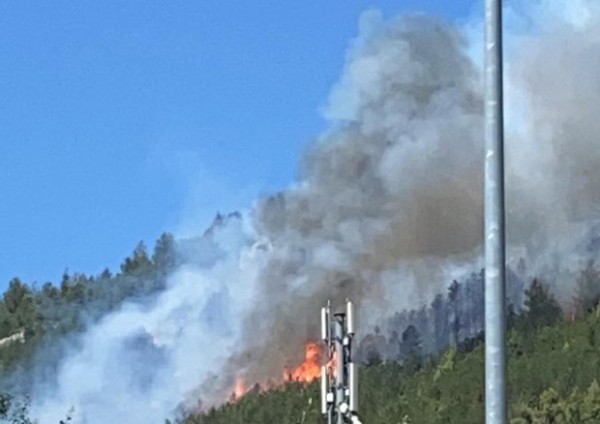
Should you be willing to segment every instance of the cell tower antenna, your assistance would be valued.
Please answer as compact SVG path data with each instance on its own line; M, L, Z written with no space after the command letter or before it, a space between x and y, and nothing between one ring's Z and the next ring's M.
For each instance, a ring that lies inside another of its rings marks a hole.
M321 334L327 356L327 364L321 368L321 412L326 419L328 424L362 424L358 414L358 367L353 358L353 339L355 335L355 323L354 304L347 298L345 312L332 314L330 300L321 311Z

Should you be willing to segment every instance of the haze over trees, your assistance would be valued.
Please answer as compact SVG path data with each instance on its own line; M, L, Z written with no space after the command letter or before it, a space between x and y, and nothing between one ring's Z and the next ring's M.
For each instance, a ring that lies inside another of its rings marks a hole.
M165 287L165 278L175 265L175 242L172 235L165 233L157 241L151 255L144 243L140 242L129 257L125 258L120 267L120 272L114 275L107 269L97 276L65 272L59 284L45 283L41 287L31 286L17 278L12 279L0 303L0 374L6 376L15 372L34 369L36 365L36 353L41 347L48 348L52 345L56 345L53 349L61 351L60 342L64 337L83 331L89 325L116 308L126 300L134 298L139 299L161 290ZM6 389L9 384L3 379L0 384L0 388ZM60 359L60 354L56 351L55 363ZM13 336L23 334L20 339ZM25 377L28 372L21 372Z
M483 416L483 272L478 272L450 283L447 292L436 296L428 307L392 314L385 326L375 328L359 340L358 359L362 365L361 406L364 421L371 424L395 422L410 423L437 423L448 422L481 423ZM576 309L566 315L546 283L536 277L525 285L522 271L509 271L508 309L509 393L510 411L513 424L554 422L577 423L597 422L600 416L600 358L597 354L600 337L597 327L600 322L600 271L591 260L574 277L573 303ZM177 242L170 234L162 234L151 252L141 242L123 262L117 274L107 270L96 276L65 272L59 285L47 283L38 288L14 278L0 301L0 373L3 390L9 391L0 397L0 422L29 423L27 391L39 366L36 361L40 352L52 352L50 363L56 367L65 349L63 341L76 335L127 300L141 300L165 288L167 274L177 266ZM318 410L319 397L317 384L288 383L267 392L257 388L236 402L186 418L181 413L179 420L188 424L317 423L321 420ZM19 375L19 393L15 392L14 375ZM52 365L44 371L52 372Z
M586 305L586 309L577 311L576 318L565 317L557 301L544 283L535 278L524 293L524 310L510 320L508 335L508 395L510 424L527 424L568 423L572 424L595 423L600 421L600 357L597 353L600 342L600 308L594 290L578 293L575 298L577 305ZM453 423L478 424L484 422L484 362L482 337L466 340L437 354L417 356L420 336L415 326L410 324L400 342L401 360L367 361L361 370L360 402L362 421L372 424L400 423L405 424ZM185 424L239 424L277 422L284 424L315 424L323 422L319 412L319 388L316 382L308 386L289 384L276 390L251 392L240 400L186 419ZM592 289L597 268L591 263L579 273L577 280ZM457 287L453 285L447 298L453 299ZM441 304L437 297L433 304ZM396 332L392 339L398 341Z

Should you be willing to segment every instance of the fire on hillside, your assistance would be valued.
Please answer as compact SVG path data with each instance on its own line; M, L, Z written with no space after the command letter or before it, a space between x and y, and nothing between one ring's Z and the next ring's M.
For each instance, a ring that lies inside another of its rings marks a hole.
M238 378L235 383L230 398L230 402L235 402L251 391L256 390L260 392L267 391L291 382L309 384L316 380L320 377L322 364L326 364L335 370L335 358L328 359L323 357L323 348L319 343L312 341L308 341L305 346L304 361L294 368L286 369L283 371L282 380L274 383L272 382L263 386L254 385L254 386L249 385L243 378Z

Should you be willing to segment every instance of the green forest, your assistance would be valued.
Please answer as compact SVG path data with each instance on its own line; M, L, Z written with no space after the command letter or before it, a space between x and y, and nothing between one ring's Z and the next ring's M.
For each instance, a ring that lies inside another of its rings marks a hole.
M6 375L21 368L30 368L35 366L35 353L43 344L48 345L64 336L76 334L120 305L126 300L150 295L164 288L166 276L176 264L174 252L175 243L171 235L165 233L157 240L153 253L149 254L144 243L140 242L129 257L124 260L120 267L120 272L114 275L107 269L97 276L64 273L62 280L58 286L48 282L39 287L29 285L16 278L12 279L0 303L0 375ZM23 335L12 342L6 339L16 335Z
M484 423L484 357L483 332L474 330L465 333L464 328L477 329L483 313L481 305L482 273L471 275L464 283L452 282L447 294L436 297L429 308L405 313L394 318L405 327L401 334L394 332L386 338L377 331L363 337L359 396L361 420L367 424L440 423ZM600 422L600 337L600 272L592 261L573 276L573 309L566 313L543 280L533 279L521 291L520 309L507 300L508 398L510 423L585 423ZM151 252L141 242L123 262L118 273L113 274L108 270L97 276L65 273L59 285L30 286L16 278L11 281L0 303L0 422L14 424L35 423L28 416L28 397L13 392L12 377L20 375L20 389L27 391L28 375L37 366L36 355L42 349L53 358L55 367L64 353L64 338L75 336L128 299L142 299L164 289L167 276L177 265L177 243L170 234L162 234ZM180 424L303 424L320 423L318 384L287 383L274 390L264 391L257 386L238 401L176 419ZM380 338L385 341L388 355L372 349ZM436 327L428 333L421 330L426 327ZM470 309L460 306L471 303ZM461 330L467 337L460 337Z
M519 315L509 315L508 348L508 396L510 423L516 424L600 423L600 310L597 306L597 295L600 282L598 271L591 264L580 273L577 283L579 314L565 319L559 305L545 285L537 280L533 281L525 294L526 311ZM367 424L442 423L481 424L484 420L484 347L481 338L463 343L431 358L410 358L402 364L395 362L368 365L361 368L359 396L362 421ZM320 404L318 382L308 386L289 384L277 390L250 393L238 401L186 419L185 424L255 424L270 423L293 424L314 424L324 422L319 412Z
M28 400L25 396L33 383L32 378L39 365L37 355L44 350L45 375L53 373L66 352L65 339L79 335L90 325L117 308L127 300L142 299L164 289L167 275L177 264L175 257L175 242L171 234L165 233L158 239L151 254L143 242L139 243L131 254L120 264L120 272L113 275L108 269L96 276L65 272L59 285L45 283L41 287L31 286L17 278L12 279L0 302L0 422L25 424L31 422L27 416Z

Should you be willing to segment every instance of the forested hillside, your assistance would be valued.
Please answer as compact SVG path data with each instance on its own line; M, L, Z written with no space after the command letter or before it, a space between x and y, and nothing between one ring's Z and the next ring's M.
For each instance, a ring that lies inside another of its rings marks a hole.
M383 328L377 327L358 338L358 358L362 365L360 395L364 423L481 423L483 418L483 272L476 272L451 283L446 293L436 296L430 305L409 311L399 311L389 317ZM515 271L509 270L507 301L509 332L509 389L510 413L514 423L583 423L600 421L600 357L597 353L600 342L600 311L597 307L600 293L600 271L592 261L572 277L572 308L566 313L545 283L539 279L528 279L525 264L521 262ZM176 241L170 234L162 234L150 254L143 243L139 244L114 276L109 270L96 277L65 273L60 285L44 284L41 288L13 279L0 302L0 381L5 394L0 397L0 422L29 423L27 394L36 376L52 379L61 358L69 347L86 328L127 301L142 303L167 285L168 274L183 260L189 262L190 241ZM257 386L239 400L195 416L179 419L187 424L247 424L280 423L307 424L320 422L318 386L289 383L267 391ZM224 221L220 214L202 240L207 240Z
M124 259L118 272L114 274L107 268L98 276L65 272L60 283L29 284L14 277L0 300L0 390L27 390L32 375L41 373L50 378L64 352L86 328L122 305L127 301L142 303L165 288L169 274L183 261L190 263L196 259L190 257L197 248L196 244L203 242L209 243L211 234L223 225L227 219L240 219L240 214L236 212L226 215L217 214L212 224L200 239L176 240L170 233L161 234L150 253L144 242L140 242L129 256ZM42 350L44 355L43 360L38 356Z
M600 310L597 306L600 283L598 271L590 264L580 275L578 282L578 315L565 318L557 301L541 282L534 280L525 294L526 313L510 316L508 338L508 399L512 424L579 423L600 423ZM440 355L427 357L411 356L402 362L392 361L363 367L361 371L360 400L363 422L369 424L412 423L417 424L448 423L481 424L484 420L484 363L482 338L478 337L451 348ZM270 423L293 424L315 424L323 422L319 412L320 402L317 382L308 386L289 384L278 389L264 392L257 388L238 401L187 419L185 424L257 424ZM412 347L419 348L422 342L417 340Z
M225 225L230 220L239 220L241 215L236 212L226 215L218 214L202 237L175 240L171 234L165 233L160 236L151 251L141 241L121 263L118 272L114 273L107 269L95 276L65 271L60 282L29 283L13 277L0 299L0 422L21 423L29 422L27 416L30 397L34 387L41 384L55 385L61 363L74 351L81 347L81 339L89 329L106 317L128 304L134 304L139 306L150 305L168 286L169 277L182 263L203 265L202 261L211 261L219 252L212 239L213 233ZM198 256L198 251L211 253Z
M42 366L46 367L44 373L52 373L52 368L57 365L65 346L60 342L81 332L89 325L116 308L125 300L135 298L140 299L164 288L166 276L175 265L174 242L172 235L163 234L156 243L153 252L149 254L144 243L139 243L131 255L124 260L120 267L120 272L114 275L107 269L98 276L87 276L83 274L70 274L65 272L59 284L46 283L41 286L27 284L16 278L11 280L0 304L0 378L0 387L5 390L13 389L14 379L18 374L19 389L26 389L33 369ZM44 361L38 361L38 354L44 346Z

